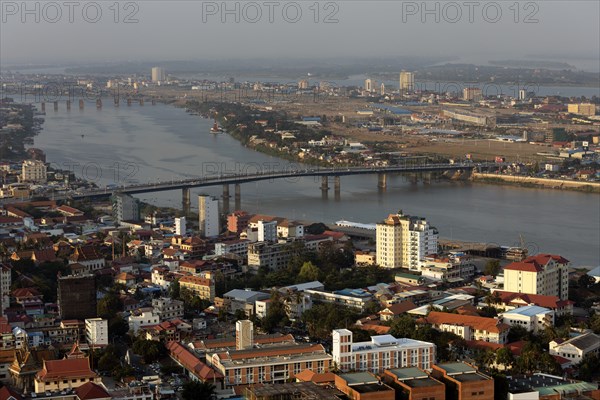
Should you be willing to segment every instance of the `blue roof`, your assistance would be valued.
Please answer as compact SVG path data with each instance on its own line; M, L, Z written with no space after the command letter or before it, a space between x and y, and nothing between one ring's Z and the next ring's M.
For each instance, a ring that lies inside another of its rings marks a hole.
M541 313L550 312L551 310L547 308L538 306L524 306L506 312L502 314L515 314L529 316L533 316Z
M345 289L340 290L333 292L336 294L349 296L358 297L368 297L372 295L368 292L362 289L353 289L347 288Z
M394 114L409 114L413 113L409 110L408 110L393 106L379 103L371 103L370 105L375 108L376 108L388 111Z

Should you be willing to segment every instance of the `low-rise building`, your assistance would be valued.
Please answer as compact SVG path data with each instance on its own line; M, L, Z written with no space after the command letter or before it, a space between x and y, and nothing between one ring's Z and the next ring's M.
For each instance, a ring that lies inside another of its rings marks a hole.
M427 400L431 399L438 400L446 400L446 389L444 384L431 376L426 372L421 369L413 367L407 367L405 368L392 369L384 371L383 380L398 391L406 400Z
M466 340L477 340L501 344L506 344L510 326L496 318L492 318L455 314L443 312L432 311L421 321L430 324L435 329L453 333L461 337Z
M479 372L476 368L469 364L460 362L452 362L435 365L433 367L432 376L446 385L447 398L464 400L479 399L494 399L494 379Z
M375 373L381 373L387 369L406 367L417 367L429 371L435 361L436 349L435 345L431 343L407 338L396 338L390 335L371 336L371 341L353 343L353 332L347 329L337 329L332 332L333 340L332 350L333 360L341 371L367 371Z
M520 326L531 332L537 333L544 330L545 328L554 326L554 312L551 310L543 307L535 306L524 306L500 314L501 320L511 326Z
M347 395L350 399L361 400L394 400L396 393L394 389L381 381L378 377L371 373L367 372L356 372L354 373L346 373L335 376L335 385L339 390Z
M177 318L182 318L184 314L184 305L183 301L169 298L167 297L160 297L152 300L152 305L155 314L159 317L160 321L164 321Z
M147 326L151 326L159 324L160 320L158 315L151 311L144 311L136 315L137 314L133 314L128 317L128 322L130 330L135 334L137 334L138 330L143 327Z
M364 311L368 303L373 300L373 295L370 293L362 289L345 289L333 292L329 292L322 290L316 290L308 289L303 292L310 295L313 301L318 301L336 304L357 309L362 312Z
M215 297L215 283L213 279L200 276L195 276L191 275L182 277L179 281L180 287L191 291L195 295L203 299L213 302Z
M585 399L596 399L600 398L600 391L597 383L592 383L573 380L541 373L525 376L513 376L508 381L508 400L552 400Z
M570 360L574 364L578 364L584 357L590 354L600 354L600 335L589 332L565 341L557 338L549 343L549 354L559 356Z

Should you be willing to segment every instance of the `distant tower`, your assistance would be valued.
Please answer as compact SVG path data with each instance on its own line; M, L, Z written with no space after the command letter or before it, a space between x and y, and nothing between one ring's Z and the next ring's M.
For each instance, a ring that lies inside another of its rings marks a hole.
M204 195L199 195L199 228L201 236L208 237L214 237L218 236L220 231L219 226L219 207L218 200L210 196Z
M253 344L253 323L249 320L238 320L236 323L236 350L241 350L248 349L252 348Z
M364 90L368 92L372 92L373 90L373 81L370 79L366 79L364 83Z
M380 95L384 96L385 94L385 84L383 83L381 83L380 88Z
M523 101L527 99L527 93L525 89L520 89L518 93L518 100Z
M402 71L401 73L400 71L399 82L399 88L401 92L410 92L414 91L414 73L412 72Z
M175 234L180 236L184 236L186 233L187 228L186 225L186 220L185 216L179 218L175 218Z
M151 71L151 74L152 82L157 83L163 82L166 81L166 73L164 69L165 68L157 67L153 67Z

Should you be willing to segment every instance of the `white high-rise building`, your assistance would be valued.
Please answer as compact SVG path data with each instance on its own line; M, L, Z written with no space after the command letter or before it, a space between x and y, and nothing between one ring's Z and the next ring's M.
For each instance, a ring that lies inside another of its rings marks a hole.
M164 68L158 67L153 67L151 72L151 76L152 82L159 83L157 82L162 82L166 81L166 72Z
M86 339L90 347L101 346L105 346L109 344L108 333L108 320L100 318L93 318L89 319L85 319Z
M427 255L436 254L438 250L438 232L436 228L430 226L428 222L423 218L414 217L403 214L401 210L398 214L390 214L386 220L376 225L376 244L377 248L376 257L377 264L386 268L403 268L419 269L419 264Z
M175 218L175 234L181 236L187 235L186 234L187 227L186 224L186 218L184 215L183 217Z
M220 232L219 223L219 207L218 200L210 196L204 195L199 195L199 228L201 236L208 237L214 237L218 236Z
M400 72L399 81L399 85L400 91L407 92L414 91L414 73L405 71L401 71L403 72Z
M366 79L364 83L364 87L365 91L370 92L374 91L373 90L373 81L370 79Z
M550 296L556 296L563 300L568 300L569 296L569 289L568 280L570 261L559 255L545 254L539 254L534 256L530 256L521 261L509 263L504 269L504 290L509 292L522 293Z
M236 350L242 350L251 349L253 346L253 325L252 321L248 320L238 320L236 323Z
M130 195L123 193L118 193L113 196L112 200L113 204L113 214L116 219L120 223L124 221L139 221L140 219L139 200L135 198Z
M258 224L258 241L261 242L265 241L270 242L277 242L277 220L268 221L268 222L259 219Z

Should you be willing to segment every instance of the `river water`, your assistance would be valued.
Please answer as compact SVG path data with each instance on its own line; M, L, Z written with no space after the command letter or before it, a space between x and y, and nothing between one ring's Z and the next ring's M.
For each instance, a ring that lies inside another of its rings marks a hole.
M532 252L550 252L562 255L578 266L596 266L600 264L600 196L593 194L458 182L411 183L401 176L388 176L388 189L384 192L377 191L377 176L342 177L340 198L336 200L331 190L327 198L323 198L319 186L321 181L311 178L242 184L242 208L248 211L329 223L342 219L366 223L376 222L401 209L408 214L425 217L440 230L440 237L517 246L521 236ZM87 104L83 112L75 108L68 113L62 103L58 112L47 111L44 129L35 139L35 145L47 153L47 161L62 168L74 170L76 174L102 185L127 182L150 182L225 172L240 172L291 167L289 163L248 149L226 134L215 135L208 133L212 122L167 105L123 106L116 108L111 105L99 110ZM181 191L141 194L140 199L162 206L181 207ZM194 189L191 194L206 193L219 196L222 187ZM192 207L197 206L197 201L192 197Z

